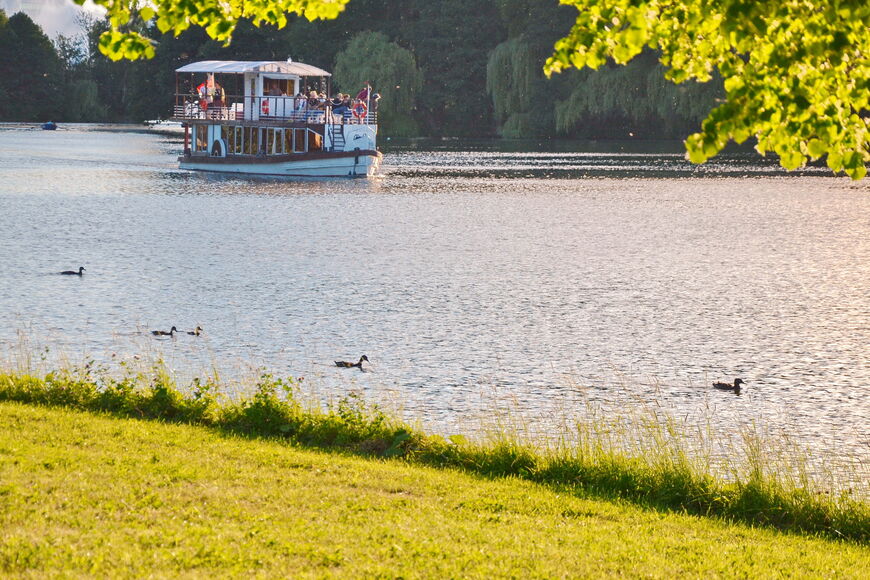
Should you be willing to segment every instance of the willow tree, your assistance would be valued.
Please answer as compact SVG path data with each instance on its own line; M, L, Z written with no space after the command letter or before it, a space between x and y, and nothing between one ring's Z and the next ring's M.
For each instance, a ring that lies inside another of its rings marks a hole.
M384 127L385 132L399 136L412 136L418 134L418 126L413 115L415 104L422 87L423 75L417 67L413 53L390 41L384 33L367 31L355 36L349 43L346 49L337 55L334 71L337 86L353 95L364 85L370 83L373 88L381 97L378 106L379 121Z
M501 123L500 132L503 136L513 138L535 136L548 134L554 128L553 111L553 99L548 93L546 84L540 66L540 58L531 44L521 35L499 44L491 53L487 63L486 88L492 99L496 121Z
M723 79L726 95L724 103L710 111L699 131L685 140L688 158L698 164L717 154L731 140L740 143L755 136L759 153L775 152L786 169L799 168L809 159L824 158L834 172L844 171L855 180L864 177L870 157L870 21L870 4L865 0L655 0L559 0L580 12L570 33L556 43L554 54L546 61L545 70L548 76L571 67L596 69L610 60L626 65L646 47L659 51L668 79L678 83L691 79L707 83L717 69Z
M612 135L621 128L624 137L631 135L646 137L676 138L689 132L701 122L710 110L724 94L720 77L708 83L686 82L676 85L663 78L664 69L657 61L657 56L650 50L623 66L607 65L595 71L584 69L575 78L566 97L555 103L556 130L562 134L592 137L604 131Z

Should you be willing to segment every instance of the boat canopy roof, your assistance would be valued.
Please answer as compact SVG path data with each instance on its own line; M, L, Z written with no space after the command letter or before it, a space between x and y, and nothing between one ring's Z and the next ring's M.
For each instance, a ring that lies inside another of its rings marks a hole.
M176 69L176 73L223 73L236 74L251 73L293 75L303 77L330 77L330 73L322 69L302 63L287 61L223 61L212 60L192 63Z

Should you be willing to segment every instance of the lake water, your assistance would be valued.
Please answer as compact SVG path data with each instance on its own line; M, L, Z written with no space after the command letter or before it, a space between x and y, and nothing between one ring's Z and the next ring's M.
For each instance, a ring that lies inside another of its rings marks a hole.
M450 433L506 401L533 426L592 401L619 407L653 404L678 417L704 417L723 433L753 425L785 432L817 454L870 461L870 183L828 176L823 168L791 176L749 154L734 155L697 169L683 161L678 144L657 152L642 144L582 144L535 152L498 150L490 144L447 142L387 146L383 177L371 180L274 181L216 177L177 170L181 138L80 126L52 132L3 125L0 134L0 346L10 359L23 350L76 364L91 357L111 365L138 357L163 357L180 375L216 368L229 379L253 375L261 365L276 374L299 376L335 397L355 388L377 399L389 395L432 430ZM147 331L174 325L186 331L201 324L205 336L154 340ZM741 397L712 390L710 383L740 376L748 383ZM333 359L356 360L363 352L372 360L371 372L335 369ZM83 278L54 274L81 265L87 269Z

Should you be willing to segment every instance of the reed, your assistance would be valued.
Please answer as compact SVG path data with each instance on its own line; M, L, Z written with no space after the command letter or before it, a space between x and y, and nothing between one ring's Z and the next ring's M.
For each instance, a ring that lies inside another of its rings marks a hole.
M218 374L197 378L181 389L159 359L147 370L138 369L119 377L95 369L91 364L40 374L19 369L0 372L0 400L69 408L120 416L199 425L248 436L285 439L297 444L402 460L418 464L459 469L489 477L516 477L575 493L636 502L649 507L709 516L866 543L870 538L870 505L851 490L822 489L807 473L802 457L796 453L775 459L780 449L766 440L760 432L743 432L743 453L723 471L714 467L708 452L686 433L684 424L656 410L643 414L606 419L593 413L565 425L566 431L542 444L526 440L507 414L498 414L494 426L475 438L456 435L448 437L427 433L355 393L324 404L303 395L300 379L262 373L247 395L229 396Z

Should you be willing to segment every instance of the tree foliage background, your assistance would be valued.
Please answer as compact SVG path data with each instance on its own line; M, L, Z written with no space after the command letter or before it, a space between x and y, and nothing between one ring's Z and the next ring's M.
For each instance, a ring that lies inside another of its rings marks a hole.
M110 8L105 20L85 24L82 39L55 39L53 46L23 14L0 18L0 66L11 73L0 77L0 95L20 96L21 89L40 96L37 105L0 107L0 118L7 120L43 120L47 116L68 120L127 121L167 117L171 109L175 68L202 59L294 59L334 71L336 87L348 87L368 75L381 93L382 130L386 135L627 138L681 138L696 130L686 141L690 158L699 162L719 151L728 142L755 138L760 152L774 151L788 168L824 156L833 170L860 177L868 160L868 100L870 93L870 4L863 0L773 0L761 3L748 0L560 0L495 0L207 0L139 2L132 0L96 0ZM43 78L21 79L19 55L47 73ZM151 59L113 62L104 53L114 58L147 56Z

